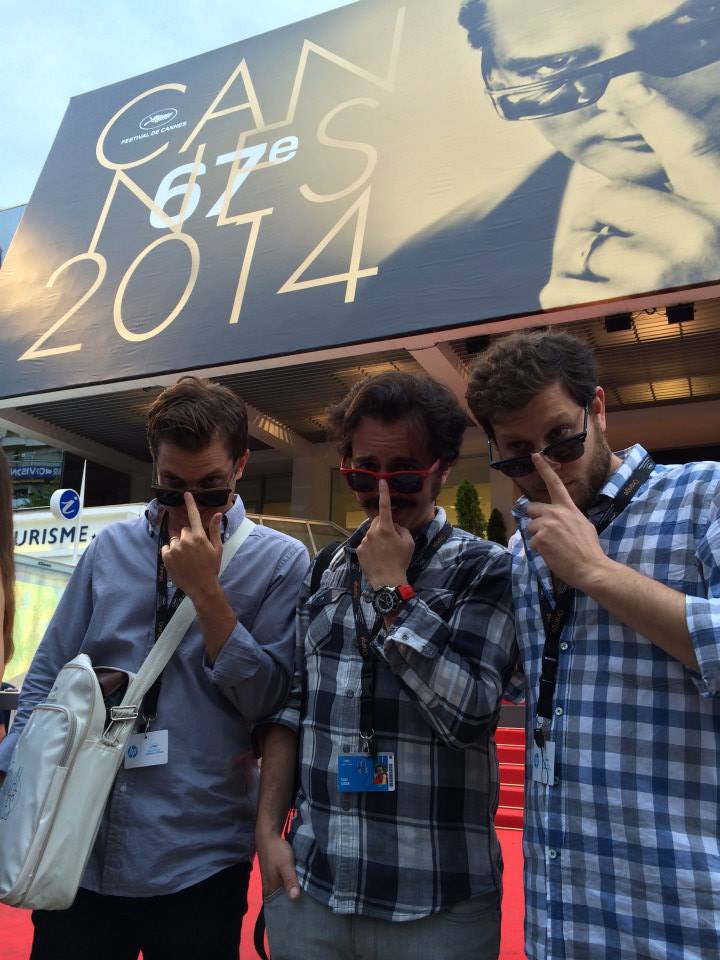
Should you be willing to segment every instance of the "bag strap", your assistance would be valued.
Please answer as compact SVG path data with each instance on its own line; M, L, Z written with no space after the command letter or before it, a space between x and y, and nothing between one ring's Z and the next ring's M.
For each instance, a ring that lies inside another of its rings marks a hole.
M122 720L135 718L120 716L121 712L139 707L145 694L162 672L176 650L195 617L196 611L190 598L186 596L183 600L158 638L127 690L119 708L113 708L117 713L117 719ZM230 561L255 527L254 523L245 517L235 532L224 544L219 574L221 576Z

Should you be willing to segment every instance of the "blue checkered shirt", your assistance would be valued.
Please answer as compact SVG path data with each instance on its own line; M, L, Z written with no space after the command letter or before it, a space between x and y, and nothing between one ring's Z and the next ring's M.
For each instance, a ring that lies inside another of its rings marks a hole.
M312 597L307 577L299 598L295 678L287 705L272 721L300 731L299 788L291 834L299 880L306 892L336 913L362 915L397 921L417 919L477 895L497 896L501 881L501 854L493 823L499 793L495 744L489 731L496 723L499 700L510 666L517 661L511 600L510 557L508 551L455 528L414 582L418 597L405 602L389 632L381 629L372 645L376 657L375 706L376 750L396 755L396 791L392 793L339 793L336 781L339 754L359 751L362 658L359 652L350 591L349 560L364 531L361 527L344 549L339 549ZM440 508L433 521L416 542L416 551L435 537L447 520ZM363 579L362 608L369 628L379 620L369 601L367 585Z
M687 624L701 672L693 672L579 592L562 636L550 739L556 743L556 786L527 781L525 834L526 952L531 960L704 960L720 956L720 519L720 463L658 466L623 513L600 535L606 555L686 595ZM537 575L553 595L549 569L534 551L526 552L519 532L511 542L518 641L527 683L529 760L544 637L539 605ZM603 488L589 516L596 523L646 453L639 445L619 454L623 462ZM528 522L524 497L516 505L515 516L522 531Z

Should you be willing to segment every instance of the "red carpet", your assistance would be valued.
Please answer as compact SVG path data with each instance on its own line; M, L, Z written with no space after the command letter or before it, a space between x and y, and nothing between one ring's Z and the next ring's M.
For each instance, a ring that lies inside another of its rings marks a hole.
M521 832L512 830L499 830L505 862L505 893L503 905L503 922L501 960L524 960L522 924L523 910ZM32 928L29 912L0 905L0 960L28 960L32 935ZM252 930L260 901L260 884L258 871L254 870L251 879L249 898L249 910L244 924L241 948L241 960L252 960L256 957L252 941Z

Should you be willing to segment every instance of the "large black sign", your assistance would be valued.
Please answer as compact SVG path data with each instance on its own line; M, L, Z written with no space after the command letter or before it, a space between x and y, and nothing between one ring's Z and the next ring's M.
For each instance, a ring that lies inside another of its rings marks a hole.
M712 139L720 121L720 13L710 0L592 0L368 0L73 99L0 274L0 395L5 397L287 354L715 281L720 274L720 150Z

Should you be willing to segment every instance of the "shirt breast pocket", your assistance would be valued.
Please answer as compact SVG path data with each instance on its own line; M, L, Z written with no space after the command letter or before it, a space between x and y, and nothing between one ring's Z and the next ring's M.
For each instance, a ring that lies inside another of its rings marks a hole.
M311 653L321 648L331 648L336 645L341 650L343 642L343 623L351 605L350 591L346 588L340 587L321 588L307 600L308 614L308 627L305 642L306 652Z

